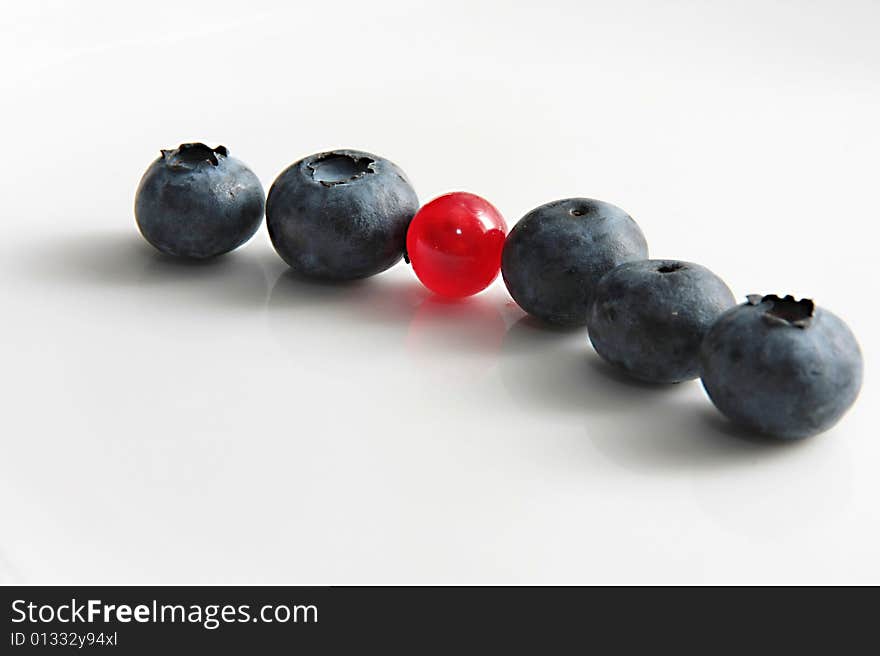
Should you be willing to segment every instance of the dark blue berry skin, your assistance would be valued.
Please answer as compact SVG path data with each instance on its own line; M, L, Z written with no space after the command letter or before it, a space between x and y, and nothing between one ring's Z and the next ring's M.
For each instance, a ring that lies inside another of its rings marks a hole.
M564 326L585 325L595 288L602 276L620 263L648 258L647 242L638 225L627 213L612 204L585 198L572 198L547 203L526 214L509 233L503 250L501 272L509 293L522 309L548 323Z
M746 304L739 305L722 315L709 331L701 348L702 380L709 397L719 410L735 423L750 430L783 439L798 439L822 432L833 426L853 404L861 387L863 363L858 343L847 325L831 312L817 307L809 300L796 301L791 297L752 295Z
M173 150L162 150L161 155L146 171L136 192L135 211L137 224L144 238L160 251L169 255L192 258L208 258L231 251L249 240L260 226L265 206L264 192L257 176L240 161L229 156L226 147L220 146L212 149L202 143L186 143Z
M288 265L304 277L328 280L345 280L363 278L382 272L398 262L404 254L407 227L419 208L417 195L402 170L390 161L368 153L351 150L337 150L309 156L293 164L281 173L270 188L267 204L267 227L275 249Z
M643 260L622 264L603 276L596 289L587 324L589 337L598 354L604 359L634 377L651 383L675 383L697 378L700 374L700 346L710 327L722 313L735 305L734 295L720 278L704 267L694 263L671 260Z

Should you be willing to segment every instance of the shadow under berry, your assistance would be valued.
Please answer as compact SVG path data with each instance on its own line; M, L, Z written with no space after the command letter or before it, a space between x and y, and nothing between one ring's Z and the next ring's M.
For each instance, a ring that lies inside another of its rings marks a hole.
M754 457L784 452L786 446L737 430L719 417L715 420L707 418L714 412L698 381L664 385L645 383L628 377L600 359L590 348L585 329L547 328L530 317L525 317L511 325L506 335L500 365L501 379L507 392L518 406L526 411L562 413L582 419L586 435L597 451L628 469L641 470L682 470L729 465L747 461Z
M258 308L264 305L268 290L264 259L258 249L242 248L232 253L202 260L177 258L159 252L144 242L140 236L130 231L103 231L46 238L25 253L21 263L29 281L72 289L77 288L103 289L123 292L132 291L168 304L182 303L191 306L220 310Z

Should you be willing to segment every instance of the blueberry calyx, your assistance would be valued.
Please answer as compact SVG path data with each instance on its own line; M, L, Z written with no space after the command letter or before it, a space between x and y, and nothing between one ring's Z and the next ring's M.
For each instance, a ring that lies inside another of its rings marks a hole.
M756 306L766 304L770 306L764 311L763 317L769 323L779 325L793 326L802 329L807 328L811 323L815 313L815 303L810 299L805 299L796 300L791 294L781 298L777 294L764 295L753 294L746 297L749 305Z
M585 217L596 209L591 204L583 202L581 199L572 199L575 201L568 211L571 216L576 218Z
M665 262L661 264L656 269L658 273L665 274L673 273L687 268L685 264L681 262L675 261Z
M365 156L357 156L345 151L330 151L316 156L307 163L307 167L311 173L312 178L317 182L326 187L346 184L376 172L373 166L376 160Z
M178 148L160 151L162 157L171 168L177 168L192 169L205 163L209 163L213 166L218 166L220 159L228 157L228 150L225 146L219 145L215 148L211 148L203 143L194 142L181 144Z

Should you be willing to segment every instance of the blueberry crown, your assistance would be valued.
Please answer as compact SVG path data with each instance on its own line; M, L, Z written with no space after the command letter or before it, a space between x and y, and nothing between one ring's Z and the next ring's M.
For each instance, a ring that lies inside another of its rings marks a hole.
M307 162L307 166L314 180L327 187L345 184L376 172L373 167L375 160L366 156L361 156L345 151L331 151L318 155Z
M774 294L761 296L756 294L748 296L748 303L755 306L760 305L768 306L763 315L765 319L774 323L794 326L800 328L805 328L810 325L815 312L815 303L810 299L797 300L790 294L782 298Z
M169 150L161 150L162 157L172 168L193 168L206 163L216 167L222 158L226 158L228 154L227 147L219 145L213 149L203 143L182 143L178 148Z

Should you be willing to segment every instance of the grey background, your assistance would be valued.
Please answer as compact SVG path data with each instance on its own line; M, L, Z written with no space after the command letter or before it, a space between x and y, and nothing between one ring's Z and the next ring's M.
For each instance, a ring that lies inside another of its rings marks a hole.
M435 2L231 3L28 2L5 5L0 34L0 94L3 98L3 234L0 245L2 431L0 456L0 583L880 582L876 357L877 154L880 150L880 4L873 2ZM267 187L286 165L313 151L346 146L381 153L406 169L423 201L455 188L485 195L513 223L529 209L554 198L581 195L612 201L630 211L646 233L653 256L699 261L726 279L739 298L754 292L806 294L848 320L865 349L866 375L861 401L836 429L804 443L774 447L740 437L720 420L696 382L658 390L625 382L599 366L583 332L544 331L522 317L500 282L468 302L448 304L426 294L405 264L358 286L312 286L290 279L263 231L240 251L206 265L177 264L158 257L136 234L131 205L139 177L159 150L190 139L223 144L252 167Z

